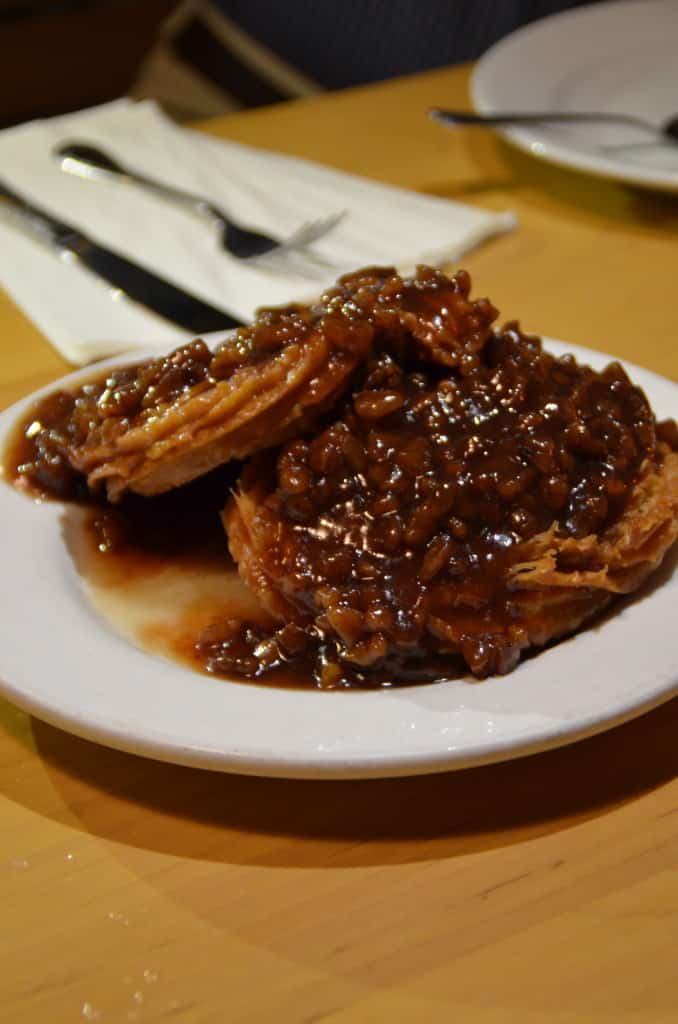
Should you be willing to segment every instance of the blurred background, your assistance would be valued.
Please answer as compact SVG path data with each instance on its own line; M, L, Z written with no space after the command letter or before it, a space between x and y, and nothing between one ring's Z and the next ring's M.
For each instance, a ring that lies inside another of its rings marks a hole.
M339 89L476 58L499 38L523 24L559 10L580 5L582 0L290 0L281 2L274 0L0 0L0 127L98 104L124 95L156 99L177 121L193 120L306 95L325 89Z

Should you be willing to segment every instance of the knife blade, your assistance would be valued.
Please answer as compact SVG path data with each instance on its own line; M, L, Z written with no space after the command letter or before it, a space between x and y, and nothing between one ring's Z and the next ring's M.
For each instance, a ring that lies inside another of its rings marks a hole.
M30 202L6 184L0 180L0 198L7 201L25 229L35 238L48 244L59 253L74 259L91 273L104 280L138 304L196 335L241 326L242 322L226 312L185 291L120 254L99 244L79 229L57 218Z

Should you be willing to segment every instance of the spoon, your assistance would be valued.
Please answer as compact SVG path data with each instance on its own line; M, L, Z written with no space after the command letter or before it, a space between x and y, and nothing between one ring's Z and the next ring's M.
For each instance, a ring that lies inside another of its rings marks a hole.
M556 123L617 123L641 129L661 139L674 143L678 143L678 116L673 116L658 126L633 115L610 113L588 112L508 112L486 115L435 108L427 113L430 118L442 123L472 126L484 126L541 123L547 122Z

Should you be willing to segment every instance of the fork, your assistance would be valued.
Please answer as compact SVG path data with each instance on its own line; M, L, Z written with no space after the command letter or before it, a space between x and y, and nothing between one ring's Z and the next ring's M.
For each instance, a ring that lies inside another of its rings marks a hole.
M636 116L611 112L579 112L547 111L523 112L506 112L491 114L480 114L436 108L428 110L428 115L431 119L442 123L472 126L483 126L543 123L618 123L641 129L657 137L674 143L678 142L678 114L657 125Z
M206 198L167 184L128 168L101 149L85 143L72 142L60 145L53 152L63 171L94 181L113 178L140 185L162 197L180 203L211 223L219 231L221 245L231 255L240 260L253 260L266 256L294 252L323 265L329 265L315 254L303 250L333 229L345 215L344 211L304 223L287 239L280 240L238 224L221 208Z

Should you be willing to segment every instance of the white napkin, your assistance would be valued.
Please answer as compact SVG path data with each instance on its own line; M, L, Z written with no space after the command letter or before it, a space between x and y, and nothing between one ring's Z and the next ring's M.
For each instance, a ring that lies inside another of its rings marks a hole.
M510 229L516 221L511 213L500 214L383 185L299 159L212 138L171 123L153 103L123 100L75 114L26 124L0 132L0 176L25 197L176 284L246 322L257 308L317 296L339 273L368 264L394 264L405 270L420 262L439 263L456 258L488 236ZM123 297L113 302L110 288L76 263L60 261L52 251L19 232L0 203L0 283L66 358L77 364L137 347L169 348L190 335ZM284 239L306 220L346 210L346 217L313 248L334 266L320 279L300 275L291 269L278 273L231 258L218 246L216 232L189 212L136 187L117 182L90 182L62 172L50 153L58 142L82 141L100 145L137 170L208 197L232 212L241 223Z

